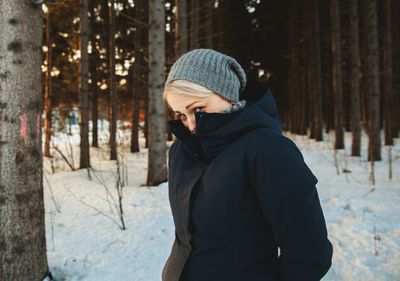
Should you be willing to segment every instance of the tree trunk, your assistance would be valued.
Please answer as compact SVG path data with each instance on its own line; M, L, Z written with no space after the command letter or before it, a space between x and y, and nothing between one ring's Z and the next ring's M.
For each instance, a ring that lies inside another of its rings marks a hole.
M366 52L365 71L366 90L368 99L368 113L369 117L368 124L369 146L368 161L380 161L381 159L380 119L380 98L379 75L378 39L377 32L377 11L376 0L364 0L365 10L363 14L365 26L365 43L364 47Z
M335 138L334 149L344 149L344 141L343 122L342 118L343 114L342 93L342 84L341 63L340 26L339 5L338 0L331 0L331 13L332 33L331 31L332 39L332 68L333 74L332 81L334 101L334 118L335 134Z
M92 146L99 148L98 137L98 96L99 96L98 92L98 88L95 82L93 80L92 83L92 131ZM94 76L96 75L95 73Z
M188 50L187 29L187 1L185 0L177 0L175 1L176 5L176 10L175 33L175 57L177 58L184 54Z
M114 6L115 0L110 0L109 11L109 82L110 96L109 115L110 121L109 125L110 135L110 160L117 160L117 146L116 142L117 120L117 95L116 88L115 65L115 15Z
M80 116L79 120L80 130L80 169L87 168L90 166L89 143L89 128L88 124L89 116L89 108L88 97L89 93L88 80L89 65L88 61L88 38L89 34L88 11L88 0L80 0L80 47L81 51L80 72Z
M149 78L149 140L148 165L147 185L157 185L167 180L166 151L165 121L164 114L164 103L162 98L162 94L165 78L165 73L164 69L165 63L165 18L164 1L149 0L149 22L150 26L149 35L149 63L150 67Z
M43 196L42 162L43 158L42 151L41 124L42 102L42 78L41 74L42 54L42 5L20 0L2 0L0 4L0 147L0 280L42 280L48 269L46 254L45 219Z
M361 127L360 104L360 69L359 46L359 42L358 13L358 0L350 0L350 12L349 41L350 61L351 67L350 76L349 80L350 80L351 105L352 113L352 149L351 156L361 156Z
M131 141L130 151L133 153L140 151L139 142L139 97L140 89L143 88L141 80L142 78L141 76L143 64L142 41L143 33L143 27L138 24L136 26L134 38L135 42L134 41L135 62L133 66L132 79L132 86L133 108L132 122ZM140 0L136 2L135 12L137 21L138 20L144 23L144 19L143 15L145 11L145 0Z
M289 9L289 20L288 22L289 26L288 30L289 30L288 36L289 52L289 91L288 95L289 107L291 109L287 114L288 118L285 119L289 121L289 128L288 128L290 132L297 132L297 126L298 102L299 91L298 82L298 47L299 43L298 42L298 14L297 10L298 4L296 3L291 3Z
M99 147L98 138L98 116L99 114L98 107L99 89L97 84L99 80L100 75L97 68L101 63L98 49L96 47L96 43L100 44L100 40L96 38L98 31L96 28L96 17L94 9L98 3L93 3L89 7L91 15L90 20L90 39L92 48L92 52L89 56L89 70L91 82L90 86L90 94L92 129L92 147ZM104 4L104 0L100 3Z
M190 20L191 25L190 26L190 45L191 49L199 48L200 26L200 0L190 0L191 5L190 14L191 15Z
M323 115L325 126L325 132L328 133L333 129L333 112L332 89L332 67L331 44L331 35L330 5L329 1L321 1L320 6L321 18L320 16L321 31L320 35L321 39L321 66L323 70L321 80L322 78L322 91L323 95L322 100Z
M215 1L213 0L207 0L209 1L205 1L205 5L206 5L204 13L205 15L205 34L206 38L205 39L205 43L204 47L212 49L213 47L213 17L212 17L214 6Z
M312 93L314 101L312 109L314 113L314 136L317 141L323 141L323 136L322 132L323 128L322 123L323 123L322 110L322 97L321 74L321 61L320 40L319 13L319 9L318 0L311 0L312 17L311 20L311 36L311 47L312 51L311 56L311 61L312 75L311 79L312 87Z
M393 133L395 125L394 124L394 113L393 82L392 71L393 71L392 64L392 45L391 22L391 0L382 0L383 20L383 44L382 48L383 52L383 64L382 62L383 70L382 68L383 76L383 85L382 85L384 104L384 112L385 128L384 126L385 134L385 145L393 145Z
M51 115L52 109L51 103L52 87L51 75L52 65L52 53L51 20L51 8L48 8L46 16L46 41L47 47L46 58L47 66L45 86L44 105L45 118L44 121L45 143L44 148L44 156L49 157L51 156L50 149L51 138L52 130L52 113Z
M392 73L393 81L393 89L394 99L393 106L396 108L400 108L400 47L400 17L398 16L400 13L400 1L392 1L392 17L391 15L392 23L392 40L393 50L398 50L392 53L393 57L393 75ZM394 124L394 128L393 137L399 138L400 134L400 110L394 110L393 115Z

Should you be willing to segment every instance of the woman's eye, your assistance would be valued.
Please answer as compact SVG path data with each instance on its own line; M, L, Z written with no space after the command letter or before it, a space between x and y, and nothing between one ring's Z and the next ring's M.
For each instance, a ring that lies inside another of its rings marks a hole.
M203 107L196 107L194 111L197 112L201 112L203 109Z
M179 114L176 116L178 119L185 120L185 115L183 114Z

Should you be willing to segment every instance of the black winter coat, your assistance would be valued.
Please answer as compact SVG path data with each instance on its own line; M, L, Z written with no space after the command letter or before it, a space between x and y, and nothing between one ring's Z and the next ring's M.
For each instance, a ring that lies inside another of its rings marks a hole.
M178 119L169 121L170 128L177 138L171 147L169 154L169 198L175 226L175 238L170 255L163 269L162 281L313 281L320 280L331 266L332 246L327 237L327 230L316 187L317 180L305 163L297 146L289 139L282 135L282 128L275 102L270 92L268 92L256 102L248 102L244 109L231 113L215 113L195 112L197 133L193 136Z

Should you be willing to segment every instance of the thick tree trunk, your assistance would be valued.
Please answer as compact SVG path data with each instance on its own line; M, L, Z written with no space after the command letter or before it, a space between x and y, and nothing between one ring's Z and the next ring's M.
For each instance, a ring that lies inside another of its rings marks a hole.
M45 114L44 125L45 140L44 151L44 156L49 157L51 156L50 147L52 131L52 108L51 104L52 88L51 74L52 66L52 48L51 25L51 8L48 8L46 16L46 41L47 47L46 58L47 66L45 86L44 105L44 110Z
M80 130L80 169L87 168L90 166L89 143L89 128L88 124L89 118L89 105L88 98L89 94L88 77L89 70L88 43L89 30L88 13L88 0L80 0L80 47L81 51L80 72L80 116L79 120Z
M351 65L350 80L351 105L352 113L352 149L351 156L361 156L361 127L360 104L360 68L359 45L359 39L358 16L358 0L350 0L350 15L349 38L350 60Z
M380 98L379 75L379 60L378 45L377 22L377 9L376 0L364 0L365 10L363 14L365 26L365 43L364 47L366 52L365 71L366 90L368 99L368 113L369 117L368 124L369 148L368 161L377 161L381 160L381 149L380 126Z
M165 121L164 114L164 103L162 97L162 93L165 80L165 72L164 68L165 64L165 18L164 1L149 0L149 22L150 26L149 39L149 63L150 67L149 78L149 140L148 167L147 185L157 185L167 180L166 151Z
M110 121L109 125L110 135L110 160L117 160L117 145L116 141L117 125L117 95L116 88L115 65L115 17L114 4L115 0L110 0L109 11L109 82L110 96L109 115Z
M343 118L342 87L341 60L340 30L340 26L339 5L338 0L331 0L331 9L332 37L332 68L333 74L332 81L334 101L334 118L335 134L335 138L334 149L344 149L344 140L343 123L342 116Z
M42 107L42 78L41 74L42 54L42 36L37 36L42 34L42 5L21 0L1 0L0 5L0 152L0 280L42 280L48 269L46 254L45 219L43 195L41 119Z

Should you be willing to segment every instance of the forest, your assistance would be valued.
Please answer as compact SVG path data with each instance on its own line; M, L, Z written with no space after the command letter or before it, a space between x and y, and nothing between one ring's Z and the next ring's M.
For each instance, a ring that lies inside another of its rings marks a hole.
M165 81L171 67L180 56L193 49L212 49L236 58L245 71L248 83L240 99L256 98L270 88L275 99L285 134L296 142L305 154L305 159L318 173L322 204L337 256L333 268L323 280L400 280L400 272L395 263L400 259L400 209L398 204L400 190L400 2L395 0L280 0L90 0L1 0L0 5L0 281L45 280L160 280L162 265L166 258L174 233L168 201L168 149L176 138L168 128L167 121L177 117L162 98ZM97 248L108 261L124 255L125 262L105 262L105 267L94 258ZM105 232L104 240L83 240L86 235L101 236ZM361 240L343 247L339 239L355 240L358 236ZM125 256L124 247L139 251ZM76 228L89 230L77 232L75 241L71 238ZM94 234L89 232L92 218ZM74 247L79 251L71 253L69 247ZM87 246L79 247L81 239ZM130 235L120 234L125 229Z

